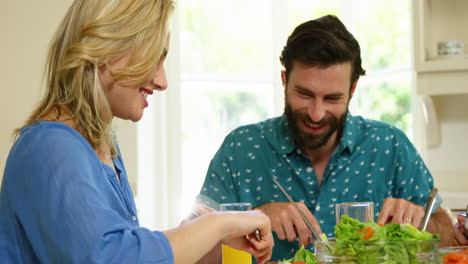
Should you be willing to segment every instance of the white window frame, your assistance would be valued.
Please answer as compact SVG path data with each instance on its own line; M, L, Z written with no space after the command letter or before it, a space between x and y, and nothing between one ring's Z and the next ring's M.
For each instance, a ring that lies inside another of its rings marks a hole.
M181 9L177 5L172 18L170 51L166 61L166 72L169 86L166 92L157 94L151 103L153 108L146 110L144 118L138 125L138 151L139 155L138 168L138 183L137 205L142 225L154 229L163 230L177 226L183 218L183 214L180 210L183 178L181 164L182 151L181 110L181 82L180 33ZM273 111L276 116L282 114L284 106L284 92L281 82L280 73L282 69L278 58L289 34L287 16L283 13L287 8L288 0L277 0L271 2L271 27L273 48L272 53L273 62L271 69L273 80ZM417 147L422 144L416 140L420 130L418 126L422 125L415 123L414 131ZM352 15L350 11L347 16L341 18L345 24L349 26L352 19ZM352 3L348 0L342 0L341 5L350 10ZM414 97L414 88L412 88L412 106L416 105ZM374 73L368 72L372 77Z

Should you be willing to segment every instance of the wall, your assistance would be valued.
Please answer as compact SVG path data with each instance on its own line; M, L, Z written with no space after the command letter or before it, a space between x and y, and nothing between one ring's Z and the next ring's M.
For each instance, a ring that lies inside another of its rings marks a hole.
M438 42L448 40L461 40L466 43L468 39L467 31L458 25L464 25L468 23L468 1L464 0L441 1L437 0L413 0L412 5L413 25L413 58L415 73L415 91L413 100L417 99L415 121L419 123L415 128L417 132L415 139L435 180L436 185L443 199L443 205L451 209L460 210L465 210L468 199L468 165L466 158L468 151L468 142L466 138L468 131L468 69L468 56L449 57L438 56L437 50ZM426 115L421 111L420 106L424 106ZM423 105L419 105L419 99L422 99Z
M44 61L48 43L61 19L65 13L72 0L16 0L12 1L2 0L0 4L0 27L1 31L0 52L1 63L0 74L2 85L0 96L0 150L0 181L2 177L6 159L12 143L11 133L13 129L20 127L37 102L43 91L41 84ZM126 160L128 175L136 175L136 126L130 122L116 121L117 134Z
M435 107L439 118L441 141L440 145L427 148L427 163L434 177L436 184L444 199L444 203L452 209L465 209L468 203L468 193L466 188L468 185L468 170L467 155L468 141L466 138L468 134L468 94L446 95L433 97ZM458 85L449 83L446 85Z

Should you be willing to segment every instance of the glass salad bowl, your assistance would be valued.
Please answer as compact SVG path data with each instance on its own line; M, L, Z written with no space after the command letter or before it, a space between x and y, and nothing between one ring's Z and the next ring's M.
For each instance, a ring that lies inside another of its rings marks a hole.
M328 263L353 264L421 264L438 263L439 256L437 246L439 241L435 239L429 240L413 240L391 241L358 241L353 243L342 241L338 242L333 239L326 241L315 241L315 256L320 264Z

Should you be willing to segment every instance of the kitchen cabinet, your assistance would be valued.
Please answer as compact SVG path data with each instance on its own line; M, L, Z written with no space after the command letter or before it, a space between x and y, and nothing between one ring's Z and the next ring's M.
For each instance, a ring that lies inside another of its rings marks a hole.
M421 82L417 89L418 94L440 95L464 93L468 93L468 55L464 54L455 56L438 56L437 47L439 42L451 40L458 40L464 42L468 47L468 1L464 0L413 0L413 32L414 54L414 67L417 74L417 81Z
M468 194L466 190L468 185L468 54L468 0L413 0L412 13L412 22L414 81L415 87L413 95L419 100L415 100L415 140L432 174L444 200L444 204L452 209L464 209L468 203ZM456 40L466 43L462 54L447 56L438 56L438 43L451 40Z

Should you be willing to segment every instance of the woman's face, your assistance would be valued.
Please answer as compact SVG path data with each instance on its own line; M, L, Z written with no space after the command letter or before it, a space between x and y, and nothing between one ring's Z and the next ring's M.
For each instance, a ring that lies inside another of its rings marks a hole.
M112 115L126 120L139 121L142 117L144 109L149 105L147 97L152 94L155 89L161 91L167 89L167 81L164 66L164 62L167 52L167 45L162 58L156 69L150 74L150 77L138 86L127 86L114 80L111 75L109 68L107 66L103 66L100 70L100 77L101 85L105 92L111 109ZM123 56L123 57L110 64L109 66L113 71L125 67L129 59L129 56Z

